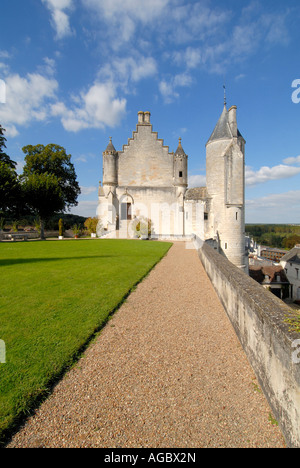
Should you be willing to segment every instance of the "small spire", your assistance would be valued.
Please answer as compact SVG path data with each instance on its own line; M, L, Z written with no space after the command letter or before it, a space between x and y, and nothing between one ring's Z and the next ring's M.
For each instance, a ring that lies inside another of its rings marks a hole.
M226 85L225 84L223 85L224 91L224 105L226 108L227 103L226 94Z
M112 142L112 137L109 137L109 143L106 149L106 153L107 152L115 153L116 151L114 146Z
M180 136L179 141L178 147L175 153L175 155L185 155L185 153L182 147L181 140L182 142L182 138Z

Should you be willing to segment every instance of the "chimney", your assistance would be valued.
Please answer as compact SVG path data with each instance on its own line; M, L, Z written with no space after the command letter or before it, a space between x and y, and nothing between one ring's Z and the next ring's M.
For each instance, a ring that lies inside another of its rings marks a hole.
M236 114L237 108L236 106L232 106L229 110L228 112L229 118L229 122L233 137L237 137L238 136L237 127L237 118Z
M138 111L138 124L143 124L144 122L144 112L140 111L139 113Z
M150 124L150 117L151 115L149 111L145 111L147 112L144 112L144 123L146 124Z

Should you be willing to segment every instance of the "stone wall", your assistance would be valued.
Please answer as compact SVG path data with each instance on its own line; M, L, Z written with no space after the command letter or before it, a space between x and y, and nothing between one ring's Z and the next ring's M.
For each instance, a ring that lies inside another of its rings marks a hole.
M169 152L169 148L163 145L163 140L158 139L157 133L152 131L152 125L149 124L145 125L137 125L137 131L133 133L133 137L129 140L128 145L123 146L123 152L119 152L118 165L118 186L123 186L128 187L132 186L147 187L169 187L173 186L174 167L174 155Z
M288 446L294 448L300 448L300 334L290 332L288 324L284 320L290 309L282 302L236 267L211 247L204 243L198 252L205 269L226 311L272 410L273 416L277 419Z

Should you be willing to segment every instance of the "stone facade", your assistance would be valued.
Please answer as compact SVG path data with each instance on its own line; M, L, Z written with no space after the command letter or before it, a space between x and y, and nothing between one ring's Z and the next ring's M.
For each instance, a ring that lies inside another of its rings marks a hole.
M153 130L150 120L150 112L139 112L136 130L121 151L116 151L111 140L103 154L103 186L99 186L99 198L98 215L109 236L134 237L137 233L135 229L138 219L151 219L152 237L179 238L185 239L195 235L203 240L212 239L218 242L220 249L235 265L245 267L244 212L244 151L245 141L237 129L236 118L236 107L232 107L228 112L225 106L216 127L207 144L207 187L203 187L188 189L188 158L179 139L178 147L175 153L169 151L169 149Z

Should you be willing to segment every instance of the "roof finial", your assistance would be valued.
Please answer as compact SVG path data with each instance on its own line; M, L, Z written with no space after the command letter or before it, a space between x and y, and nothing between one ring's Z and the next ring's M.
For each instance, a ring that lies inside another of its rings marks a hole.
M224 91L224 105L226 108L227 103L226 94L226 85L225 84L223 85Z

